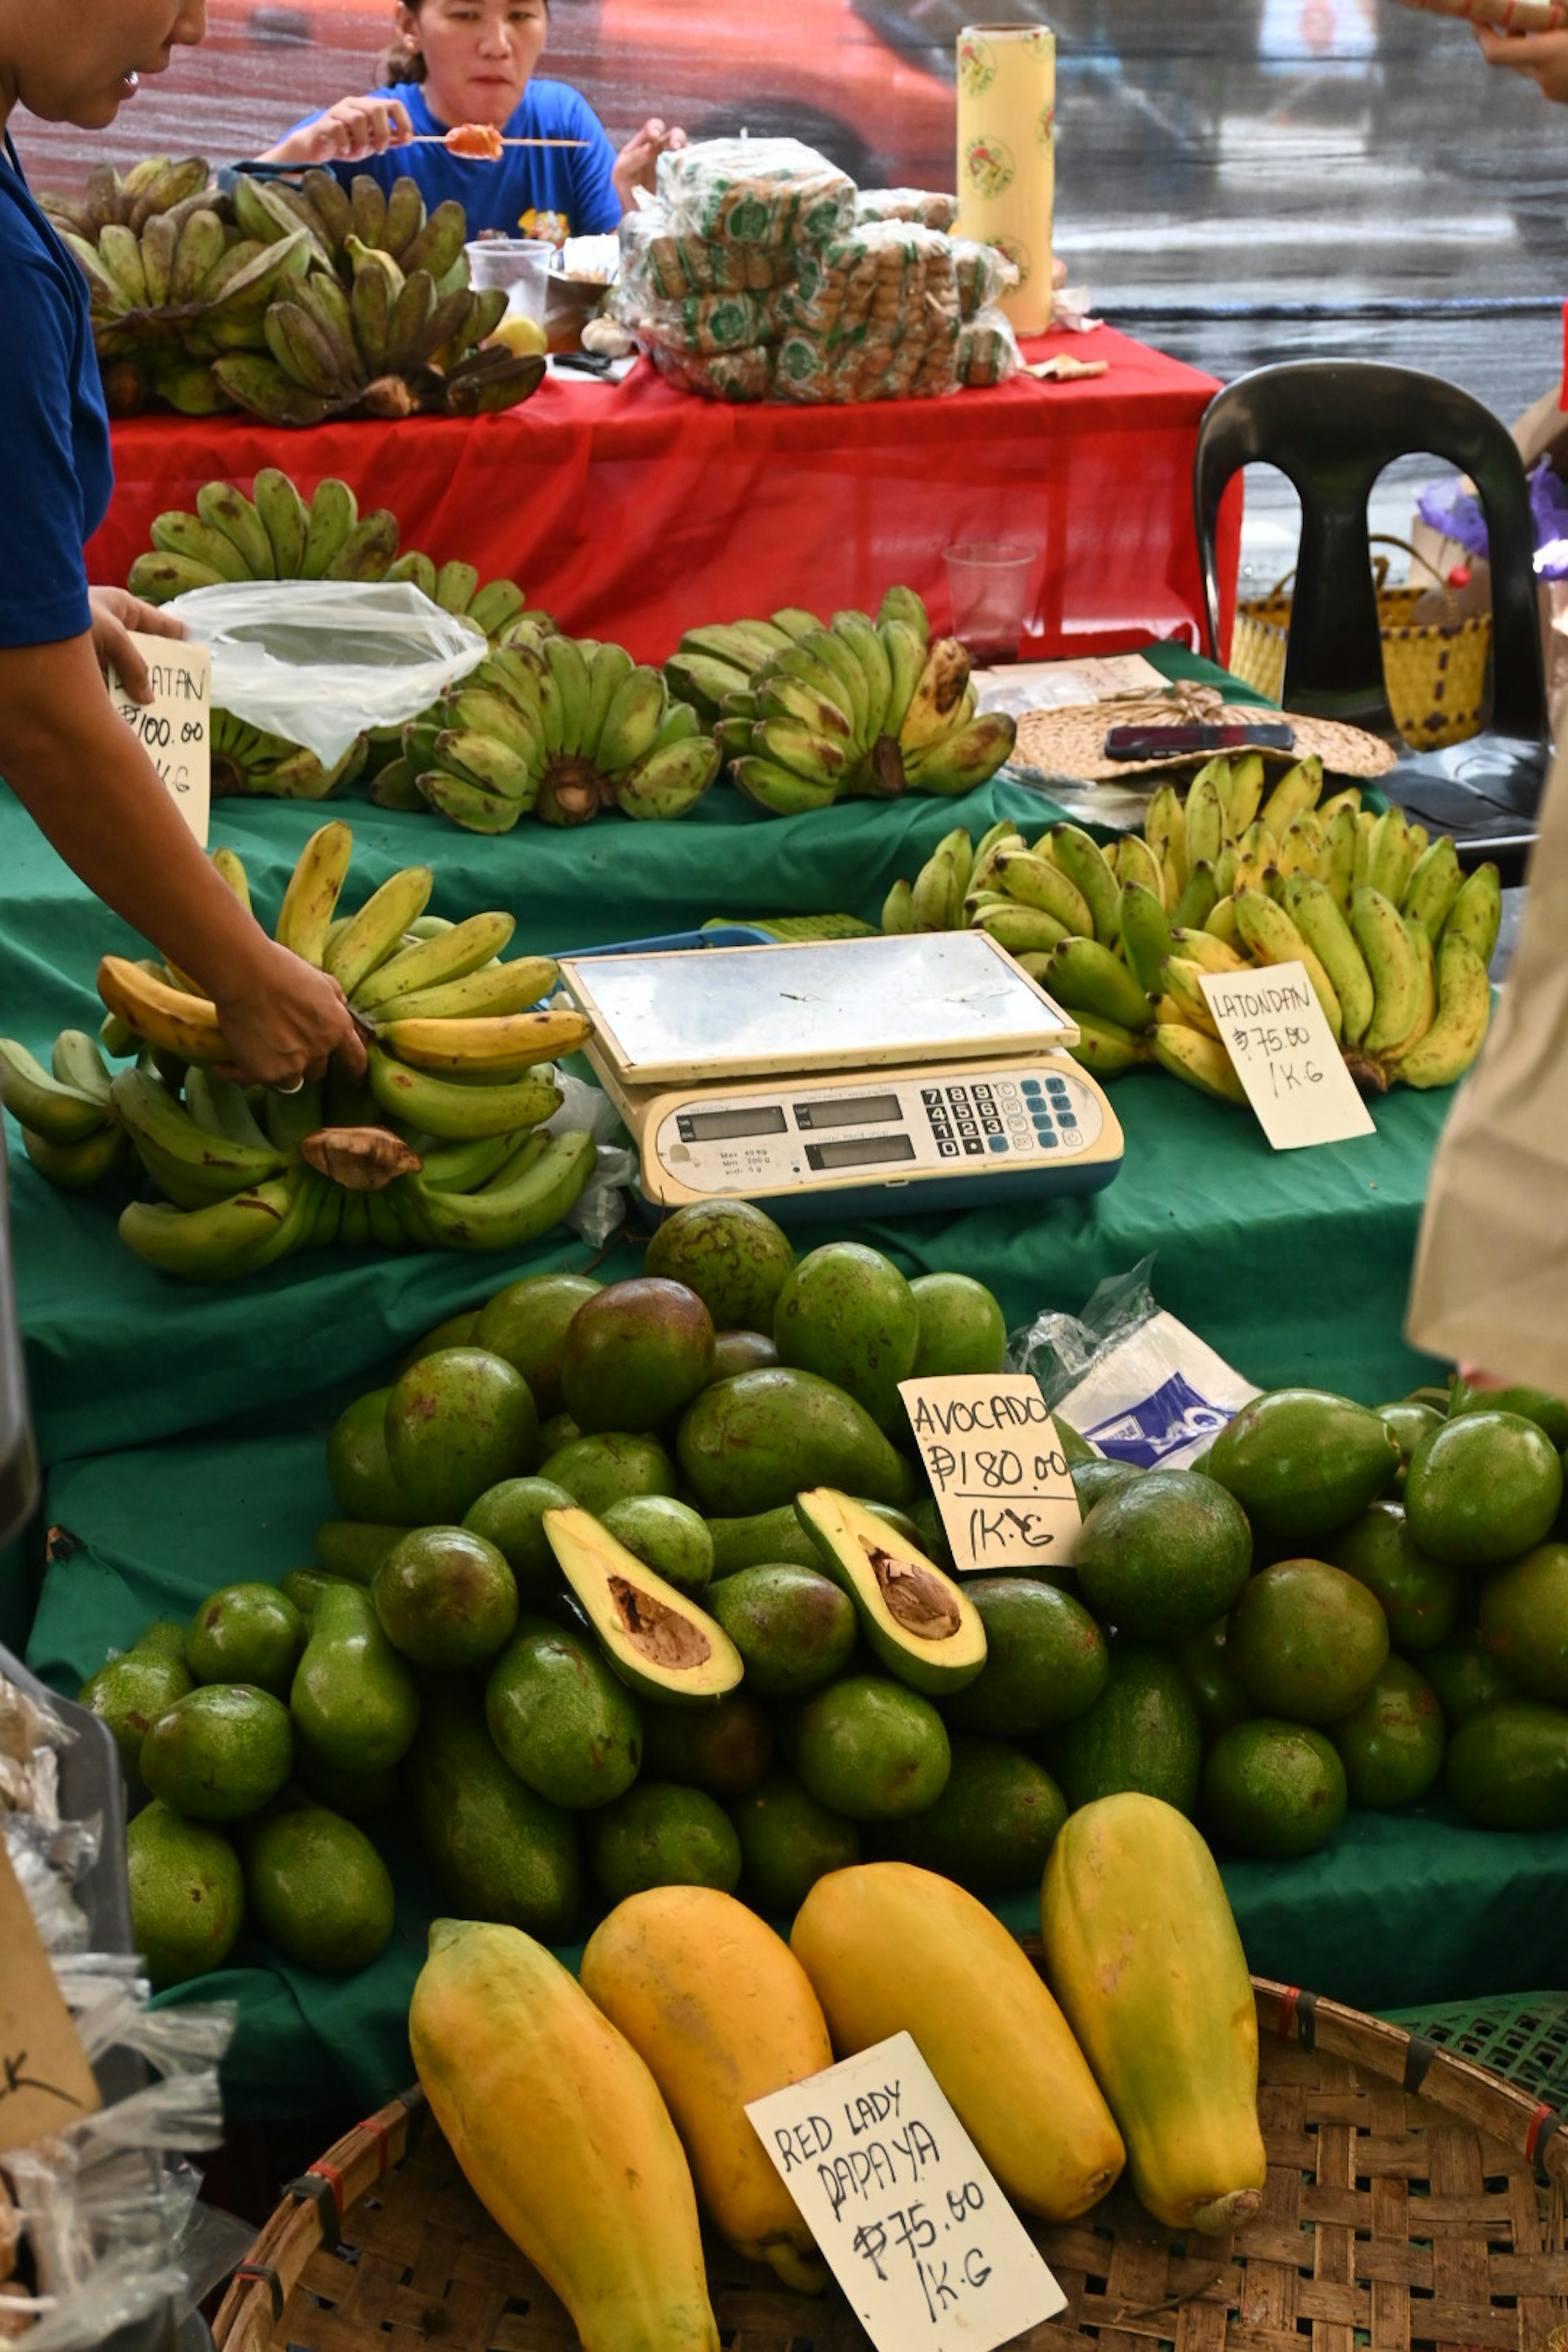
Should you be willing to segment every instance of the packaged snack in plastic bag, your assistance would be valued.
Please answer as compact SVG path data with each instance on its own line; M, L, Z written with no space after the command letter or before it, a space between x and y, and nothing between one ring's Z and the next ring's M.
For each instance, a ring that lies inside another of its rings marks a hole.
M990 386L1005 382L1020 369L1024 360L1010 322L1000 310L986 310L958 327L954 362L957 381L963 386Z
M773 352L765 346L708 355L691 353L650 334L645 337L643 348L661 374L679 388L711 398L739 403L763 401L770 396L773 381Z
M999 247L973 239L953 238L952 244L960 318L966 321L996 304L1000 295L1018 282L1018 266Z
M1128 1275L1101 1282L1078 1318L1048 1310L1009 1338L1008 1364L1037 1378L1047 1405L1106 1456L1144 1467L1183 1467L1205 1450L1236 1412L1260 1392L1186 1327L1158 1307L1149 1284L1153 1258L1145 1258Z
M905 188L859 190L856 201L857 222L904 221L916 223L927 228L939 231L951 231L957 217L957 197L948 193Z
M671 229L732 246L775 249L830 243L854 222L855 187L848 176L816 152L793 139L761 139L708 141L662 153L658 164L658 194L667 211Z
M758 346L774 337L776 331L766 299L745 293L688 295L679 302L617 303L616 312L634 331L700 357Z
M677 302L692 294L770 291L788 276L791 265L789 254L763 247L731 246L672 229L666 207L655 201L626 217L621 226L622 287L654 299Z

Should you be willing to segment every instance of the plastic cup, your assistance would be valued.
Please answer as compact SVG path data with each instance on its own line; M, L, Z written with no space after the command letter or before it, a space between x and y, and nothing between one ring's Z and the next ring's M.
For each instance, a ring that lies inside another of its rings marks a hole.
M964 644L975 667L1016 658L1025 620L1029 581L1036 551L1017 543L973 541L950 547L943 551L952 613L952 633Z
M548 273L553 247L544 240L494 237L471 241L464 247L469 263L471 282L476 289L504 289L509 296L509 313L521 315L542 325L545 320Z

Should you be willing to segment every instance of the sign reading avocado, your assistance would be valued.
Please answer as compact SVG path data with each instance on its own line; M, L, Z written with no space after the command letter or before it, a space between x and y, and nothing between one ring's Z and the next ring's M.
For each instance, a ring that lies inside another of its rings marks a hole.
M132 640L147 662L154 698L145 705L135 700L111 671L109 688L113 704L146 752L198 842L205 846L210 806L210 757L211 649L204 644L132 632Z
M1298 961L1245 972L1203 973L1197 975L1216 1030L1272 1148L1283 1150L1375 1134L1373 1121L1350 1074L1304 964Z
M1026 1372L924 1377L899 1384L942 1519L956 1570L962 1574L1020 1568L1040 1573L1073 1560L1081 1517L1068 1463L1036 1379Z
M907 2352L916 2345L940 2352L992 2352L1063 2310L1068 2300L970 2139L911 2036L902 2032L837 2065L749 2105L745 2111L845 2294L879 2352Z

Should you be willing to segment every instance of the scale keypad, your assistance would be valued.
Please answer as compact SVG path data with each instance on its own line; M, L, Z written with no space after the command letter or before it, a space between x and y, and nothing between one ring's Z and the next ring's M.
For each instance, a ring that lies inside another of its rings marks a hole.
M1079 1150L1085 1141L1067 1077L1049 1076L1043 1078L997 1078L921 1088L921 1099L939 1156L946 1160L1016 1153L1028 1155Z

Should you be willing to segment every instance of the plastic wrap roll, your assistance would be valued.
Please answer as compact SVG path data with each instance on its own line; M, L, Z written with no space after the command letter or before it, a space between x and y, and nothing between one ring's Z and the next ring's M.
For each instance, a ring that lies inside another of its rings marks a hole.
M957 145L958 234L1000 247L1018 268L1018 284L1001 297L1001 305L1016 331L1037 333L1048 326L1051 308L1051 242L1054 189L1055 112L1055 35L1044 28L980 24L964 27L957 42Z

